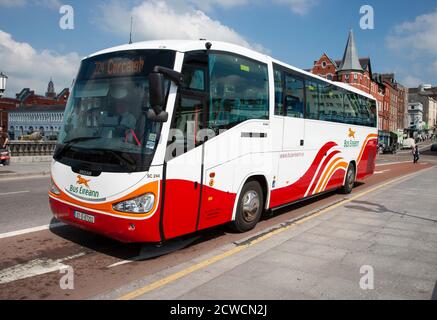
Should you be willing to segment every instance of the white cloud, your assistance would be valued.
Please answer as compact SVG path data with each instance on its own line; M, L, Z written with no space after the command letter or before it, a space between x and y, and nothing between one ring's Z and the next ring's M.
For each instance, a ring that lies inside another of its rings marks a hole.
M127 38L130 26L130 17L132 16L134 20L134 41L164 39L187 39L196 40L202 38L225 41L256 49L260 51L267 52L260 44L251 43L244 37L231 28L223 24L219 21L211 18L202 11L198 10L191 6L175 7L164 1L160 0L150 0L143 2L137 6L130 8L124 3L116 1L101 6L102 17L98 21L101 27L108 31Z
M26 4L26 0L0 0L0 6L9 7L17 7L24 6Z
M405 77L399 82L403 85L409 88L417 88L419 85L425 83L421 79L411 75L409 75Z
M23 6L31 4L51 9L56 10L58 10L62 4L59 0L0 0L0 8L1 6L8 7L23 7Z
M249 4L254 5L264 4L267 2L260 0L188 0L188 2L193 4L201 10L206 11L211 11L215 7L222 7L226 9L239 6L244 6ZM304 15L308 13L316 4L318 0L271 0L271 2L289 7L291 10L293 12L300 15Z
M317 3L317 0L273 0L277 3L287 5L292 11L293 12L300 15L304 15L308 13Z
M9 76L6 92L6 96L13 96L25 87L31 88L40 94L45 93L49 79L52 77L55 84L55 89L59 92L65 87L69 87L78 70L81 58L77 53L71 53L64 55L48 50L36 51L29 43L15 41L10 34L0 30L0 60L2 63L2 72Z
M437 54L437 11L419 16L413 21L408 21L398 25L394 29L387 39L387 43L389 47L395 50L403 50L415 57L420 54Z

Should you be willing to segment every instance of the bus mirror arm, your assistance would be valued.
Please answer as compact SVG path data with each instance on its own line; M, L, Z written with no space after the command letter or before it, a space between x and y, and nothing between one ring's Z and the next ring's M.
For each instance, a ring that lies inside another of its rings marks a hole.
M182 78L182 74L176 71L166 68L159 66L155 66L153 72L149 74L149 95L151 108L147 112L147 118L155 122L166 122L168 119L168 113L165 111L163 109L165 102L165 78L173 82L177 85L181 84Z

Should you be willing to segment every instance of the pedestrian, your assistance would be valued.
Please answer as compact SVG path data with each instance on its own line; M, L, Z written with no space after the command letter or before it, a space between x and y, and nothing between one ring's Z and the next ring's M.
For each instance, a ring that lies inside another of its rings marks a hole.
M419 159L419 154L420 156L419 150L419 146L417 145L416 144L413 148L412 152L413 156L413 162L414 164L418 163Z
M3 129L3 126L0 126L0 150L5 149L6 149L9 142L9 137L6 131L5 133ZM0 166L2 166L4 165L3 160L0 164Z

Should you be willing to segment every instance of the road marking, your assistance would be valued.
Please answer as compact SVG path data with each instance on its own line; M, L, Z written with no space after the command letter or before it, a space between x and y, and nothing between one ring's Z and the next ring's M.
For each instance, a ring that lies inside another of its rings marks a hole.
M432 167L427 169L412 173L389 181L369 189L349 198L347 198L333 205L315 212L296 221L289 224L285 224L247 243L235 247L227 251L207 259L175 273L137 289L117 298L117 300L131 300L182 278L196 271L204 268L233 255L283 232L337 208L384 187L402 180L406 180L411 177L433 168Z
M3 239L13 237L20 235L46 230L60 227L67 225L61 222L57 222L52 224L39 226L20 230L0 234L0 239Z
M14 192L10 192L4 193L0 193L0 196L10 195L19 194L25 193L29 193L31 191L18 191Z
M392 170L390 169L386 169L388 170L375 171L374 174L381 174Z
M411 163L413 162L411 161L401 161L397 162L393 162L378 164L376 164L376 167L383 166L398 164Z
M81 253L60 259L54 260L45 258L41 258L35 259L23 264L18 264L0 271L0 284L4 284L40 275L57 271L67 268L69 267L62 262L71 260L85 255L85 252L81 252Z

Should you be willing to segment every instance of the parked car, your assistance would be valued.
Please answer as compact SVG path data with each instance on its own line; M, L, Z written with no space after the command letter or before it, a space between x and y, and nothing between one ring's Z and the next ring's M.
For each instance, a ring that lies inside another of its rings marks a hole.
M402 149L412 149L415 145L415 140L413 138L409 138L404 140L402 145Z
M432 152L437 152L437 143L433 143L435 144L432 144L431 149Z

